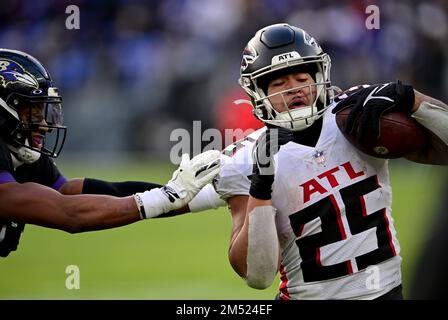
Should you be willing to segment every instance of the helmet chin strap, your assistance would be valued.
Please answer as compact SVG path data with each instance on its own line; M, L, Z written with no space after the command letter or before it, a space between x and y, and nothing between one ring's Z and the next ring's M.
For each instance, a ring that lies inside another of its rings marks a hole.
M277 114L275 118L275 122L272 122L273 124L287 128L293 131L300 131L305 129L309 127L313 124L316 119L317 118L310 115L313 114L317 114L318 110L317 106L309 106L301 108L282 112Z
M27 164L31 164L40 159L41 153L31 149L24 146L20 146L17 148L13 146L8 144L9 151L10 150L13 154L14 158L20 162ZM29 143L27 138L24 145L29 146ZM21 163L17 164L20 165Z

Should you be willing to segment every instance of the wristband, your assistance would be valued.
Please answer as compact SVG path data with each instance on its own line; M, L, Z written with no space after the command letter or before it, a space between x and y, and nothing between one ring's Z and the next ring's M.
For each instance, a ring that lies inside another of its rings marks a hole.
M251 179L251 184L249 192L249 194L253 197L257 199L264 200L270 200L272 196L271 197L272 189L272 185L274 181L274 175L264 175L254 174Z
M172 205L166 194L162 192L161 188L157 188L141 193L136 193L134 197L140 212L142 219L154 218L162 214L170 211Z
M137 207L139 211L140 217L142 220L147 218L145 210L142 199L141 198L138 194L134 194L133 196L135 201L137 205Z
M403 92L399 92L398 101L400 107L402 107L406 112L410 113L414 105L415 101L415 93L413 87L414 86L406 85L402 85Z

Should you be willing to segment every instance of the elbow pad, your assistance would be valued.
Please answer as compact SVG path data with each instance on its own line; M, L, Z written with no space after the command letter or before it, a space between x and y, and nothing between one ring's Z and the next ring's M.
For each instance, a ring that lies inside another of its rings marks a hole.
M276 210L273 206L260 206L254 208L249 215L248 241L247 256L247 271L245 280L248 286L257 289L265 289L271 285L277 273L279 257L279 245L275 220Z

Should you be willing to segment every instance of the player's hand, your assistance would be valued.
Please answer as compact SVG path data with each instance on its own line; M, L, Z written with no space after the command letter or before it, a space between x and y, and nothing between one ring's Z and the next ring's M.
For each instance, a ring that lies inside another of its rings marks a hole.
M267 200L271 199L272 185L274 181L275 166L274 161L274 155L277 154L281 146L293 140L293 132L287 129L279 127L268 127L266 131L258 138L253 151L253 161L254 161L251 181L250 194L253 197L262 200Z
M170 210L178 209L188 204L203 187L211 182L219 172L220 168L220 162L221 152L215 150L211 150L200 154L190 159L188 154L183 154L181 162L178 169L173 174L171 179L161 190L166 194L173 206Z
M369 129L374 137L380 138L380 118L383 113L390 111L399 111L410 114L414 104L415 96L414 91L412 86L403 84L398 80L397 82L370 86L362 88L352 93L348 92L348 97L342 99L332 112L336 113L348 107L353 106L347 118L345 129L346 133L350 133L356 132L356 136L359 141L363 141Z
M12 222L0 221L0 257L8 257L9 253L16 250L18 246L21 235L24 229L25 224Z
M184 207L189 203L204 186L212 182L220 170L220 166L221 152L216 150L209 150L190 159L188 154L183 154L181 162L178 169L174 172L171 179L165 186L140 193L135 194L135 198L142 218L153 218L165 213Z

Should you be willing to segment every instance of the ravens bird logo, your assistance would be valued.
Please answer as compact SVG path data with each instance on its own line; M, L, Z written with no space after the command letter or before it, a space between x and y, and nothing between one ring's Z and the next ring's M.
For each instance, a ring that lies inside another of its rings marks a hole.
M11 84L18 83L31 87L36 88L36 90L39 86L38 82L34 76L26 71L21 65L13 61L6 59L2 59L4 60L0 60L0 86L6 87Z

